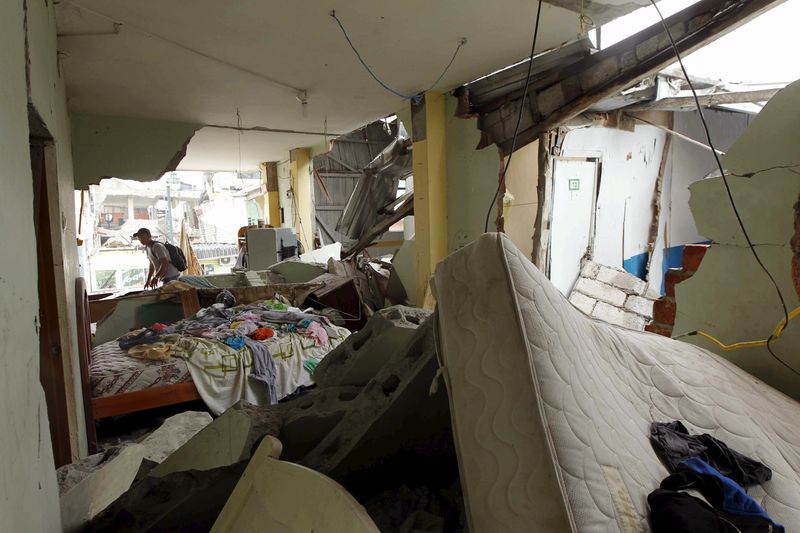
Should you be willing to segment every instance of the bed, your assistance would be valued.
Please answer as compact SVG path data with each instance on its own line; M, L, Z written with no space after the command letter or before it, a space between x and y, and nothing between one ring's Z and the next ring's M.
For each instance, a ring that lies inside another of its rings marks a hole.
M252 366L252 357L246 347L235 362L230 359L230 352L218 341L219 355L212 350L200 361L193 357L186 344L197 344L198 340L185 335L175 346L185 348L179 355L163 360L148 360L132 358L120 348L117 341L111 341L92 347L89 329L89 309L85 286L80 278L76 287L78 294L78 317L81 333L81 369L89 439L93 439L94 420L158 407L202 399L212 411L218 414L240 398L253 403L264 403L270 401L264 385L247 379ZM349 335L348 329L330 326L336 335L331 335L328 343L320 345L297 333L289 333L261 342L269 349L276 371L274 389L279 400L301 387L313 384L310 368ZM186 317L193 316L200 310L201 300L196 289L178 293ZM260 292L252 297L264 297Z

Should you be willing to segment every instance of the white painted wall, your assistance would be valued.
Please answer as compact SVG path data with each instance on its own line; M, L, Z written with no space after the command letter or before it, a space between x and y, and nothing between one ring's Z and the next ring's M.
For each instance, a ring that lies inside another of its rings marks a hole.
M649 229L653 214L653 194L666 135L664 131L649 125L636 125L633 132L607 128L586 128L574 130L567 135L563 147L563 155L569 157L599 157L602 165L597 205L596 226L593 260L606 265L622 268L624 260L647 251Z
M7 229L0 233L0 247L7 251L0 263L0 359L3 369L0 375L0 513L3 531L60 531L60 513L46 408L39 378L39 351L37 330L38 302L36 256L33 220L33 191L29 157L25 57L24 13L22 0L0 2L0 70L4 79L0 86L0 182L4 188L0 200L0 227ZM32 80L37 86L33 96L47 119L62 132L66 129L66 115L58 116L62 122L53 121L55 108L64 109L63 91L53 92L53 78L40 69L45 56L49 56L51 66L56 59L55 30L42 2L29 2L28 24L32 65ZM74 216L69 208L66 225L73 231L64 237L73 241L70 257L75 258ZM69 136L63 140L59 155L69 158ZM72 205L72 185L63 194ZM64 164L64 182L72 181L65 171L72 166ZM64 266L70 276L78 263L74 260L74 266Z

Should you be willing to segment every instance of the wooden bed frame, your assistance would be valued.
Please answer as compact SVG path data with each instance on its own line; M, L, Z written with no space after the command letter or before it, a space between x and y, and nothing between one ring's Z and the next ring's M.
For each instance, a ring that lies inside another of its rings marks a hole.
M95 422L103 418L202 399L193 382L187 382L156 387L117 395L93 398L90 375L91 355L92 347L90 306L84 278L77 278L76 283L76 299L80 365L89 453L95 453L97 449ZM180 297L185 316L193 315L200 309L200 305L197 291L193 289L181 292Z

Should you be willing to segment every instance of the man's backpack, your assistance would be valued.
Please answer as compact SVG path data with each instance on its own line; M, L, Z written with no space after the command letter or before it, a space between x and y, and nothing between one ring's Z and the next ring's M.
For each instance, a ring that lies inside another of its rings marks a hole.
M175 246L167 242L163 243L167 250L169 254L171 263L178 271L182 272L187 269L187 261L185 256L183 252L180 248Z

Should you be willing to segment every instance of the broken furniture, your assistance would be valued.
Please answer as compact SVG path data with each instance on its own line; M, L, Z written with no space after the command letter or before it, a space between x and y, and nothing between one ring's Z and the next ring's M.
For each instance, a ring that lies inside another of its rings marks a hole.
M632 331L590 319L571 305L503 234L487 234L447 258L437 268L435 279L442 367L449 398L470 531L647 531L646 497L668 473L648 443L650 422L681 420L694 432L707 433L726 441L732 448L771 467L774 478L749 492L777 523L800 525L800 405L714 354L691 345L647 333Z
M378 529L363 507L340 485L324 475L299 465L279 460L282 446L278 439L268 436L263 439L212 528L212 533L277 531L302 533L309 532L329 532L378 533Z

